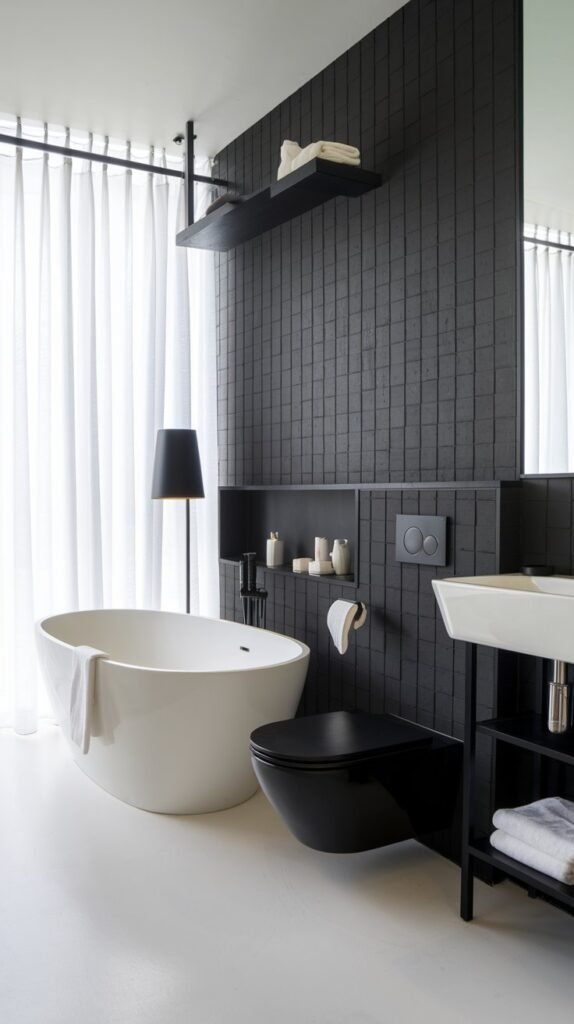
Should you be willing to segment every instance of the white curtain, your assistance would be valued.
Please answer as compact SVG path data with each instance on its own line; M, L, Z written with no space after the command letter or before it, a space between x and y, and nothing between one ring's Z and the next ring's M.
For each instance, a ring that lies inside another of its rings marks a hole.
M218 616L216 410L214 269L212 254L175 248L175 234L185 224L184 189L180 179L2 146L0 159L0 723L28 733L36 728L38 714L50 711L38 682L33 633L33 621L45 615L87 607L148 607L185 610L185 515L183 502L151 501L150 488L156 430L162 426L197 428L207 499L192 503L192 611ZM131 152L129 144L109 145L107 141L24 124L24 135L166 166L152 151ZM3 120L1 131L16 133L16 122Z
M524 243L525 276L524 452L524 468L526 473L574 473L574 279L573 262L574 252L544 243L551 242L574 247L574 236L567 233L527 225L525 235L538 241Z

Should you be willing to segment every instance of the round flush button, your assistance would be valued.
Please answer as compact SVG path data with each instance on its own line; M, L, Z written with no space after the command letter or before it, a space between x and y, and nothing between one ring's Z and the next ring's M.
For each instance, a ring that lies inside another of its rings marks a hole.
M423 546L423 534L417 527L411 527L405 532L403 540L404 546L407 552L414 555L420 551Z
M424 538L423 546L424 550L427 555L431 556L435 554L438 548L438 542L437 538L433 535L429 535Z

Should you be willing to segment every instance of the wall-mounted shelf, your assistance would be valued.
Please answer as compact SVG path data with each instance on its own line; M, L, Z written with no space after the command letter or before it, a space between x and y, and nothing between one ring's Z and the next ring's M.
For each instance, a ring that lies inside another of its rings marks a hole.
M382 178L380 174L357 167L320 159L316 159L267 187L246 197L241 203L224 205L183 230L177 235L176 244L181 246L218 251L226 251L306 212L336 196L356 197L381 185Z
M337 576L336 574L324 575L318 575L300 572L295 572L287 566L269 567L263 562L258 562L257 567L264 572L298 579L329 583L333 585L339 585L352 588L357 589L358 584L353 575L347 576ZM221 564L234 565L239 565L239 558L220 558Z
M535 753L547 756L567 764L574 765L574 733L553 734L549 732L541 715L529 714L505 719L494 719L477 722L477 731L491 736L498 740L512 744Z
M505 874L527 886L529 890L535 890L547 896L568 910L574 910L574 886L564 884L511 858L496 850L491 846L488 838L474 839L470 846L470 852L473 857L501 871Z

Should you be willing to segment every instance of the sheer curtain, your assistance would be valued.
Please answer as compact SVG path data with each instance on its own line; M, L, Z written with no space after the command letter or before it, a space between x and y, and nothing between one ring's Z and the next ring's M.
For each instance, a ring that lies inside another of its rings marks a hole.
M574 283L573 261L574 252L544 243L549 241L573 247L574 237L568 233L526 225L525 236L536 238L537 242L524 241L525 280L525 357L524 374L525 386L524 427L525 473L572 473L574 469Z
M37 617L87 607L149 607L185 610L185 524L183 503L151 501L150 486L156 430L162 426L197 428L207 499L192 503L192 611L218 616L215 320L213 255L175 248L175 234L184 224L184 187L179 179L0 146L0 560L0 723L28 733L36 728L38 714L49 710L37 677L33 625ZM95 147L112 155L130 155L129 143L111 147L106 140L24 125L24 134L79 148ZM159 163L152 151L131 153L132 159ZM15 132L16 122L4 119L1 130Z

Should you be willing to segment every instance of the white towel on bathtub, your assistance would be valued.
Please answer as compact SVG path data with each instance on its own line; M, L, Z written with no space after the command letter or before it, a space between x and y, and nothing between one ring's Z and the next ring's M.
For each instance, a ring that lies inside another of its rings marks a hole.
M70 740L83 755L88 753L90 743L92 710L94 701L96 663L99 658L108 656L103 652L89 646L77 646L74 652L74 663L71 677L67 717L63 720L62 725Z

